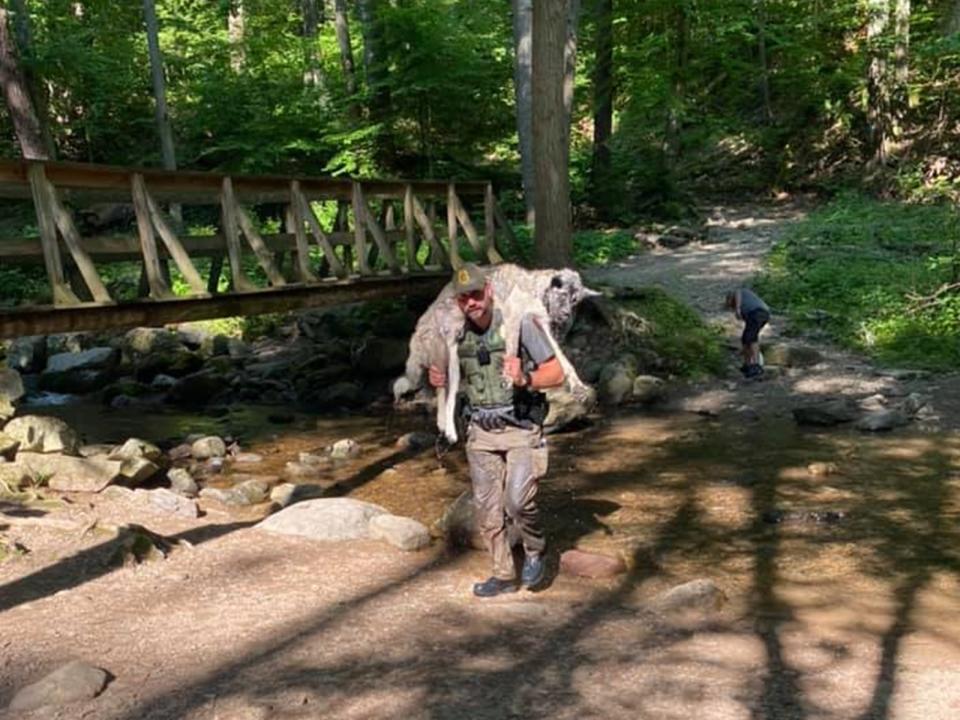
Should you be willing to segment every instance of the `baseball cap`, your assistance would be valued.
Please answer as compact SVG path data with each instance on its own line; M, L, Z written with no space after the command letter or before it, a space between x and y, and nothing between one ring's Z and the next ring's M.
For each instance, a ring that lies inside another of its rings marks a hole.
M480 267L473 263L465 263L461 267L454 271L452 282L455 293L458 295L470 293L483 288L485 286L487 278L484 272Z

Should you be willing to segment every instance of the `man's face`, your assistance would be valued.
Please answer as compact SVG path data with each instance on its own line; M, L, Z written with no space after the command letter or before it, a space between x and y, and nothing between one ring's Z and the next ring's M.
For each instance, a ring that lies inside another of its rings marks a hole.
M476 324L481 323L491 307L492 291L488 282L483 288L468 293L464 293L457 296L457 300L458 306L467 318Z

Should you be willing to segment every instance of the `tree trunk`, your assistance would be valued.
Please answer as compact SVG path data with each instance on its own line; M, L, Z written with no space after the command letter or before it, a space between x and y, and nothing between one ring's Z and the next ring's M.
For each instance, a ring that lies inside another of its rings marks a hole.
M867 0L867 48L870 60L867 72L867 139L872 163L884 163L886 159L886 146L888 137L890 101L886 51L883 45L882 39L889 23L889 0Z
M944 34L951 35L960 31L960 0L952 0L944 20Z
M535 210L536 214L534 252L536 265L543 267L568 267L572 265L572 250L568 167L569 153L568 141L569 133L565 110L565 50L568 40L569 4L556 0L533 0L532 79L533 111L532 119L535 180Z
M167 169L176 169L176 162L171 123L168 113L165 95L165 81L162 55L160 50L158 36L158 26L155 9L154 0L144 0L145 21L155 102L155 113L161 145L163 167Z
M32 67L34 56L34 45L28 7L25 0L12 0L10 5L13 12L13 22L19 56L23 60L22 72L39 123L45 149L50 159L56 159L56 145L52 134L48 117L48 111L49 101L46 87L37 77Z
M9 14L5 8L0 7L0 83L16 135L23 157L29 159L47 159L49 155L44 144L42 131L19 61L18 53L9 28Z
M593 85L594 129L593 138L592 178L595 205L603 204L599 187L606 181L610 168L610 150L608 145L612 132L613 100L614 95L613 82L613 0L598 0L596 8L596 49Z
M894 19L894 28L893 73L891 95L891 130L892 140L899 141L902 137L909 106L909 64L910 17L911 7L910 0L895 0Z
M766 7L765 0L755 0L756 10L757 37L758 49L758 58L760 65L760 87L763 116L765 122L769 124L773 122L773 116L770 93L769 78L769 69L767 57L766 38Z
M349 30L349 24L346 0L335 0L334 7L334 22L339 51L342 70L344 75L346 90L350 97L349 106L349 115L355 119L359 117L359 110L356 99L356 81L353 56Z
M230 59L231 69L238 74L245 66L245 50L244 46L245 36L245 16L243 4L243 0L229 0L227 21L228 27L228 36L230 47Z
M564 49L564 100L565 128L567 136L566 143L568 148L572 121L575 90L575 77L580 0L566 0L567 5L566 28L566 35Z
M533 224L535 219L535 189L532 129L532 52L533 0L513 0L514 78L518 140L521 163L521 174L527 224Z
M674 63L671 82L671 96L669 100L663 148L667 166L671 167L679 156L680 152L680 119L684 102L685 85L688 45L688 16L685 0L681 0L677 5L674 11Z
M317 42L318 30L321 14L321 8L318 4L318 0L302 0L303 33L304 49L304 86L321 89L323 82L320 60Z
M388 113L390 105L390 90L388 82L387 61L382 20L382 0L356 0L364 43L364 67L370 98L371 117L382 120Z

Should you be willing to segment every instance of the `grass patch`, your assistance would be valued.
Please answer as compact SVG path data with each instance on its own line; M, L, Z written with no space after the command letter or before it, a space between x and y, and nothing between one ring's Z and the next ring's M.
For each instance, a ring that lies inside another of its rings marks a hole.
M930 296L942 285L960 280L958 245L960 226L956 213L947 206L919 206L846 195L814 213L793 228L773 250L755 287L775 310L787 314L791 327L804 331L820 327L838 344L867 354L882 364L932 369L948 369L960 366L960 292L947 292L925 306L915 298Z
M651 349L665 361L669 372L680 377L695 378L723 373L729 361L729 356L722 343L722 334L719 329L705 324L695 310L670 296L660 288L647 287L618 291L614 299L621 309L645 321L646 327L637 339L640 344Z
M586 230L575 232L573 236L574 261L577 267L588 267L602 265L620 260L638 252L642 249L630 231L621 229L611 230ZM501 248L509 260L529 267L533 259L533 243L532 228L528 226L514 226L517 242L508 247Z

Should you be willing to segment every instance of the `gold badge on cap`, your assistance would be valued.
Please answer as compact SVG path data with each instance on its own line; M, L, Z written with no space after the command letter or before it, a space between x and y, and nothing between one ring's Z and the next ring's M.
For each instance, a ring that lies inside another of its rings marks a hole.
M464 285L468 283L470 278L467 269L460 269L458 273L457 278L459 284Z

